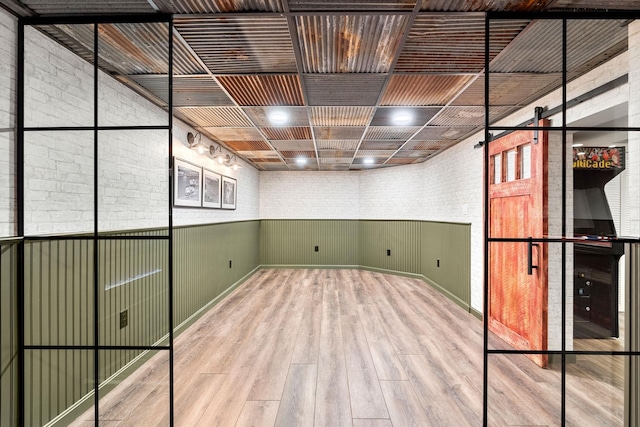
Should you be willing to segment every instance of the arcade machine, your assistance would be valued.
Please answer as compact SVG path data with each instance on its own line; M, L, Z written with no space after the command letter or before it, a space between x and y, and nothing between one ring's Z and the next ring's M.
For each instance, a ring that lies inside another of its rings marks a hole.
M594 147L573 148L574 212L574 236L582 242L574 244L574 338L606 338L619 336L618 313L618 263L625 250L623 244L616 241L617 236L610 208L604 192L605 184L623 171L625 167L624 148Z

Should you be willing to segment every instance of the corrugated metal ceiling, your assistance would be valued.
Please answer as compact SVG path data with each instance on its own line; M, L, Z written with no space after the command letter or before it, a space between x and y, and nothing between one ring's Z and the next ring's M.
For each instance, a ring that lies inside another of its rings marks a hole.
M482 128L484 121L484 11L541 11L574 9L617 9L640 10L640 4L630 0L472 0L366 0L362 1L316 0L94 0L22 0L23 15L67 15L153 13L157 11L175 14L173 96L176 115L262 170L300 169L292 160L303 155L313 159L303 169L342 170L398 165L424 161ZM561 80L561 25L558 20L491 20L490 61L490 120L499 119L559 87ZM151 24L100 24L99 66L119 80L124 81L161 106L168 102L167 25ZM627 21L598 20L568 22L569 79L586 72L627 49ZM45 25L38 28L91 63L93 59L93 25ZM373 166L364 163L366 157L373 158ZM11 10L20 10L12 0Z

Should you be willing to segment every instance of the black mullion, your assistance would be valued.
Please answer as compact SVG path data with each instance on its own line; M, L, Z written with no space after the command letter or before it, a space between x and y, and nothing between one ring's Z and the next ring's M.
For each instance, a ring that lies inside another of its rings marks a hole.
M489 69L490 63L489 59L490 47L490 24L491 14L485 14L485 40L484 51L485 69L484 92L485 96L484 103L484 125L485 129L484 136L484 204L484 270L483 275L484 279L483 298L483 347L484 351L483 358L483 426L488 426L488 348L489 344L488 339L489 330L488 326L489 268L489 173L489 147L491 136L489 129L489 111L490 107L489 102Z
M16 140L16 155L15 159L16 175L15 191L16 203L16 233L18 237L24 236L24 128L24 97L25 93L24 82L24 21L21 17L18 23L16 92L17 90L16 111L17 131L15 136ZM18 357L17 361L18 373L17 396L17 426L25 425L25 345L25 295L24 291L25 281L25 243L23 239L17 245L17 269L16 273L17 291L17 335Z
M172 136L173 128L173 25L173 16L170 16L168 24L168 43L169 49L168 54L169 58L168 81L168 165L169 169L168 204L168 263L168 309L169 331L169 372L170 426L174 427L174 329L173 306L173 235L172 231L173 225L172 211L173 191L172 167L173 165L173 152L172 148L173 140Z
M46 25L67 24L71 25L86 24L105 24L134 23L154 23L169 22L171 19L171 14L161 13L135 13L133 14L120 14L88 15L45 16L47 17L38 16L21 18L28 25Z
M98 140L99 136L98 127L99 116L98 112L99 100L98 94L99 84L99 67L98 69L99 57L98 53L99 45L99 31L98 23L94 20L94 38L93 42L94 46L94 103L94 124L93 128L94 138L94 205L93 261L94 309L94 415L95 425L99 426L99 317L99 255L98 236L99 232L98 219L98 155Z
M60 127L28 127L24 128L24 132L41 132L48 131L52 132L61 131L92 131L96 129L100 131L119 130L166 130L168 126L154 125L150 125L148 126L82 126Z
M566 218L566 202L567 182L566 178L567 168L566 160L567 138L567 51L567 19L562 19L562 157L562 208L561 231L562 238L567 235ZM562 306L561 313L561 323L562 327L561 336L561 411L561 424L563 427L566 423L566 326L566 246L566 242L563 242L561 248L561 302Z

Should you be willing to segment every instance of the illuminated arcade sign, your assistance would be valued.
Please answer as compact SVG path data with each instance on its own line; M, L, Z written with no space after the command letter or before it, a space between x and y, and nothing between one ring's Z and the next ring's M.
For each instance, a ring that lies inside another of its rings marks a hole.
M625 153L624 147L581 147L577 148L573 148L573 169L579 169L606 170L624 169Z

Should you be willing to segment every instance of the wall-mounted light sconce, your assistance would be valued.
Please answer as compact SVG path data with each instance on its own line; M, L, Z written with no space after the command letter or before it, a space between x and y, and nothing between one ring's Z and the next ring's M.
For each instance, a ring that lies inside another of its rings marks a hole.
M187 134L187 141L190 148L199 152L197 153L203 154L209 150L208 146L202 142L200 132L195 135L190 132ZM196 140L197 137L197 142Z
M239 164L235 155L231 156L228 155L226 160L225 163L226 166L231 168L235 171L242 167L241 166L240 164Z
M209 148L209 154L211 158L212 158L220 164L226 163L225 162L229 156L224 155L222 152L222 147L220 146L211 145Z

